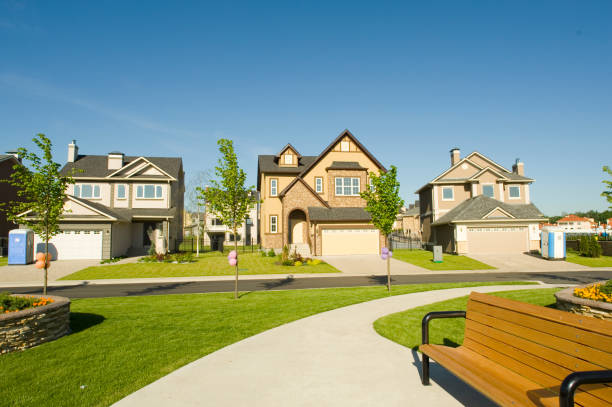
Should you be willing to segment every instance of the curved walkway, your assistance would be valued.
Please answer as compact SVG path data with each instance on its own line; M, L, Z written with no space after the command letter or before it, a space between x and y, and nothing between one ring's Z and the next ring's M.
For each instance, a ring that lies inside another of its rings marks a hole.
M417 353L379 336L373 329L373 322L380 317L414 307L465 295L472 291L485 292L553 287L553 285L474 287L432 291L391 297L353 305L304 318L261 333L214 352L175 371L119 401L117 406L252 406L405 406L409 405L446 406L494 406L486 398L473 390L433 362L431 368L432 386L423 387L420 383L420 359Z

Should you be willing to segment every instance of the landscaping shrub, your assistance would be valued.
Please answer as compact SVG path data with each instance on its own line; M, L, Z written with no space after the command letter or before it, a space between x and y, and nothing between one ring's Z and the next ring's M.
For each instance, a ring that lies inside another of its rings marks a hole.
M273 249L270 249L267 254L269 258L270 257L275 257L275 253Z
M16 312L28 308L46 305L53 302L53 300L48 298L40 298L24 296L15 297L11 296L9 292L2 292L0 295L0 313L5 313Z
M612 296L612 280L610 280L605 284L600 287L600 291L605 294L608 295Z
M581 256L599 258L597 257L601 257L602 251L601 247L599 244L596 236L588 236L584 235L580 237L579 246L579 251Z
M117 256L119 257L114 257L109 259L105 259L101 261L100 260L100 264L107 264L114 263L120 261L120 260L125 258L125 256Z
M294 262L288 259L286 260L284 260L280 263L284 266L293 266Z
M592 300L605 302L612 303L612 285L609 280L605 285L598 283L584 287L574 289L574 296L578 297Z
M304 261L303 257L299 254L296 252L294 252L291 256L291 260L295 261L293 262L298 262L303 263Z
M304 264L300 261L295 261L293 265L296 266L301 266Z
M175 261L179 263L190 263L194 261L193 258L193 254L190 252L187 252L183 253L177 253L173 256Z
M281 261L284 262L288 260L289 258L289 250L287 245L284 245L282 249L281 257Z
M268 255L265 250L263 250L260 252L262 257L267 257Z

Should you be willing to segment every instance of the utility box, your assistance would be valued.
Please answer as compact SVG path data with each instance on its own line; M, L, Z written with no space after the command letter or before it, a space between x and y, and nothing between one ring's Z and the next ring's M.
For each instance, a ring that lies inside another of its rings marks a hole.
M9 243L8 264L17 265L23 265L32 263L34 258L34 234L32 230L26 229L17 229L9 231Z
M442 246L438 246L440 245L436 246L433 246L433 262L438 263L442 263L443 261L443 255Z
M542 257L551 260L564 260L566 257L566 238L565 233L562 229L550 227L543 227L541 234L541 253Z

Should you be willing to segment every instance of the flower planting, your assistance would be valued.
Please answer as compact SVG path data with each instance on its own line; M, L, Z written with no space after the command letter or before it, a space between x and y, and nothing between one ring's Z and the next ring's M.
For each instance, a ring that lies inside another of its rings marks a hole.
M612 303L612 280L611 280L604 284L600 283L596 283L588 286L574 289L574 296L581 298L610 303Z
M12 296L9 292L0 293L0 314L7 314L13 312L17 312L25 309L43 306L47 305L54 302L54 300L50 298L43 297L25 296Z

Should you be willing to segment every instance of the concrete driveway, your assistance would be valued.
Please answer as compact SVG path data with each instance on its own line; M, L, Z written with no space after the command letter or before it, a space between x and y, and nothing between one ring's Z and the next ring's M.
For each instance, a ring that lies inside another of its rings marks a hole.
M11 283L25 283L42 284L44 277L43 270L38 269L32 264L27 265L9 265L0 267L0 284ZM87 267L99 265L101 260L58 260L51 262L48 274L48 281L53 281Z
M320 258L342 272L343 274L352 275L386 275L386 262L381 259L379 255L346 255L342 256L321 256ZM391 273L401 275L428 272L428 270L399 260L391 259Z
M564 261L552 261L544 259L538 256L521 253L492 253L488 254L473 254L467 255L470 257L495 267L499 269L498 272L534 272L591 270L593 269L585 266Z

